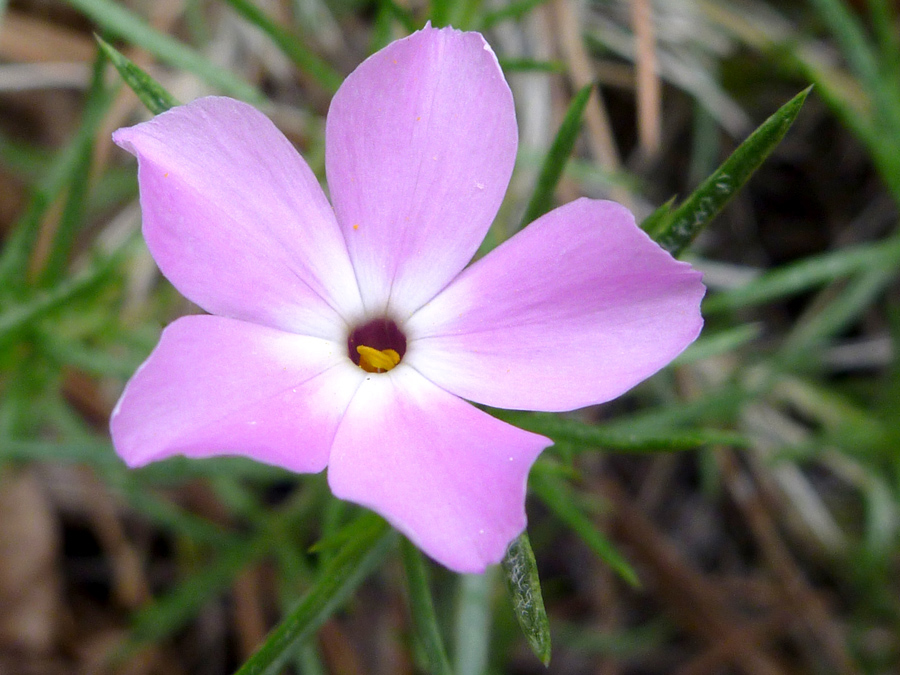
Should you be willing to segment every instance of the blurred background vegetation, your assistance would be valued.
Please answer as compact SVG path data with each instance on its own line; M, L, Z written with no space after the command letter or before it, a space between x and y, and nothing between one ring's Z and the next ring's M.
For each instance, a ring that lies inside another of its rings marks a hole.
M895 358L900 331L900 231L900 7L890 0L296 0L0 0L0 674L217 674L237 671L291 606L305 596L319 613L284 656L286 672L378 675L435 671L427 632L409 610L429 587L450 673L544 673L517 626L500 572L460 577L428 563L421 583L407 582L410 552L384 537L359 560L329 603L319 603L323 574L368 522L358 508L331 499L323 476L299 476L237 459L175 460L128 472L110 447L106 420L126 380L153 347L163 325L194 309L162 279L141 240L135 164L111 144L110 131L148 117L145 109L99 54L92 34L101 35L183 101L214 92L237 96L261 106L322 177L324 116L339 82L370 52L430 21L483 31L500 58L516 97L521 139L516 175L486 246L494 246L515 230L533 193L541 164L577 91L595 81L573 153L554 194L559 203L582 195L620 199L643 218L674 195L688 196L754 128L810 82L816 85L788 135L756 175L684 255L707 275L704 335L672 366L616 402L557 418L519 416L515 422L540 427L557 441L531 474L529 526L553 638L552 673L614 675L899 673L900 669L900 385Z

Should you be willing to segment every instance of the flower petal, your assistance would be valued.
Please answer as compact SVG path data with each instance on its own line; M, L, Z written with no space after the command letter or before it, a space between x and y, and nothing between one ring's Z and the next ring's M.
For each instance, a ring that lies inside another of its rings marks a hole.
M480 34L427 27L407 38L394 42L367 59L346 79L331 103L326 126L326 165L331 198L348 246L367 310L371 313L385 312L403 320L443 288L473 256L498 210L511 176L517 147L517 132L512 95L493 52Z
M327 477L335 495L364 505L381 514L431 557L458 572L479 572L500 561L510 541L524 529L526 522L524 503L528 471L539 453L552 442L545 438L507 425L442 390L402 364L387 374L368 375L348 408L335 439Z
M452 284L414 316L404 327L409 342L404 361L439 386L463 398L496 407L556 411L573 409L611 400L662 368L695 339L703 325L698 306L705 291L700 274L685 263L676 261L635 225L633 216L623 207L612 202L579 199L544 216L463 272Z
M116 131L114 141L138 157L144 237L159 267L180 292L207 311L304 334L335 339L361 314L361 302L345 244L326 197L306 163L270 120L247 104L227 98L209 97L171 110L137 126Z
M157 347L128 383L111 417L111 430L115 449L131 467L177 454L200 458L216 455L241 455L299 472L319 472L326 466L333 437L340 418L365 374L348 360L345 347L319 338L307 337L232 319L205 315L180 318L165 329Z

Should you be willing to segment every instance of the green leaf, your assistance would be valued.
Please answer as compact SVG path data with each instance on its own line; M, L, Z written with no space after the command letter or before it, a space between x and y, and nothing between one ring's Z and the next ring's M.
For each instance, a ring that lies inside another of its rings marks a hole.
M531 474L531 485L538 496L553 513L582 539L596 555L614 570L621 578L634 587L639 587L640 583L636 573L628 562L577 505L580 500L577 494L563 481L547 471L539 469Z
M383 520L371 514L363 516L369 526L357 536L347 542L341 550L322 571L315 584L291 612L267 637L261 648L237 671L236 675L257 675L276 671L299 643L314 633L348 597L382 558L393 539L393 533Z
M754 323L741 325L708 335L702 336L692 344L672 362L676 366L684 365L731 352L758 338L764 329L761 323Z
M428 662L428 672L434 675L452 675L438 625L428 581L425 563L421 554L415 546L404 537L401 542L401 552L408 590L412 621L416 637Z
M13 339L19 332L47 314L63 306L103 283L122 258L122 249L119 252L97 262L92 267L76 276L65 280L50 289L34 293L30 298L3 311L0 315L0 346L3 346Z
M39 278L40 285L51 285L59 281L64 275L72 248L79 230L83 227L87 210L91 173L91 166L94 153L94 139L91 135L79 148L80 154L76 157L65 203L44 267ZM104 86L104 73L106 60L103 53L99 52L93 68L93 74L85 105L84 119L102 118L110 106L114 91Z
M573 99L543 163L537 182L535 190L523 216L519 230L550 210L553 205L553 195L581 128L581 119L593 87L592 83L582 88Z
M229 5L239 14L266 34L282 51L289 58L303 71L309 74L328 92L335 93L344 78L326 62L313 52L306 48L299 36L293 34L275 21L250 0L225 0Z
M99 36L94 36L100 48L119 73L123 80L134 92L149 111L154 114L159 114L180 104L167 90L148 74Z
M86 106L79 130L65 148L57 155L46 174L39 182L24 213L18 221L0 253L0 293L14 287L20 288L26 286L29 259L37 239L41 223L50 208L68 186L72 185L78 172L83 170L84 156L90 152L94 137L105 116L113 97L109 95L96 99L97 105Z
M497 24L509 20L517 20L542 4L548 2L548 0L517 0L495 10L487 12L482 19L479 26L479 30L485 31Z
M193 73L211 85L230 95L258 104L265 100L262 94L253 86L226 70L215 65L202 55L180 42L152 28L138 15L119 3L112 0L66 0L69 4L84 14L98 25L113 35L145 49L161 61L170 65Z
M618 452L665 452L689 450L708 445L726 445L734 447L746 447L750 442L740 434L713 429L681 430L673 429L662 432L654 430L644 431L638 429L623 431L583 422L551 413L537 413L517 411L491 410L493 415L515 426L550 437L554 442L572 444L578 450L597 448Z
M512 72L536 72L559 73L565 73L567 67L563 62L554 60L553 61L529 59L525 58L500 58L499 62L503 71L507 73Z
M699 233L723 208L778 145L796 118L812 87L800 93L783 106L746 139L716 171L689 197L677 208L667 215L655 213L651 216L654 220L652 229L644 228L664 248L676 256L682 252Z
M640 226L644 230L652 235L655 232L662 230L670 221L673 212L673 208L677 200L677 196L673 196L669 200L662 204L648 216L644 219Z
M511 543L502 562L502 568L505 576L508 592L516 618L532 650L545 666L549 665L551 654L551 640L549 622L544 605L536 562L527 533L523 532L518 538Z
M848 276L874 268L887 269L900 264L900 237L895 236L875 244L866 244L806 258L767 272L744 286L714 295L703 303L703 314L754 306L806 291L839 278Z

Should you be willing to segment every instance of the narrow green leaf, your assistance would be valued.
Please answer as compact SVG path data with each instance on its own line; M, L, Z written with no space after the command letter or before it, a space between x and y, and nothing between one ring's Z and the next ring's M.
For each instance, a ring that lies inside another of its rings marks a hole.
M451 671L438 625L428 581L425 563L421 554L415 546L404 537L401 541L401 553L407 586L414 632L428 662L428 672L434 675L452 675Z
M500 58L499 62L504 72L533 72L564 73L566 70L566 66L563 62L554 60L553 61L529 59L525 58Z
M485 31L497 24L509 20L516 20L522 17L537 7L549 1L547 0L517 0L495 10L487 12L482 19L479 26L479 30Z
M86 292L102 284L122 258L121 251L100 261L86 271L72 278L67 279L50 289L37 292L25 301L5 309L0 316L0 346L4 345L14 338L18 332L28 327L29 324L75 299Z
M758 338L764 329L761 323L754 323L741 325L706 336L703 336L693 343L673 361L673 365L684 365L733 351Z
M99 36L94 36L100 48L119 73L123 80L134 92L149 111L154 114L159 114L180 104L167 90L148 74Z
M574 97L566 113L562 123L544 161L534 192L521 221L519 230L550 210L553 204L553 195L581 128L581 120L594 84L589 84L582 88Z
M735 433L713 429L681 430L673 429L663 432L655 430L645 431L639 429L624 431L587 423L555 414L500 410L490 410L493 415L515 426L550 437L554 442L571 444L576 450L601 449L608 451L638 453L684 451L708 445L726 445L734 447L746 447L749 442L744 436Z
M704 314L754 306L806 291L831 281L876 267L884 269L900 264L900 236L894 236L876 244L866 244L806 258L770 271L742 287L716 294L703 303Z
M596 527L578 506L579 498L574 491L562 480L548 472L539 469L532 472L530 483L536 494L553 513L579 536L597 556L613 569L621 578L634 587L640 587L640 582L636 573L629 563L615 547Z
M677 197L673 196L669 200L662 204L641 222L641 227L653 238L664 231L671 221L673 210Z
M312 76L328 93L335 93L343 80L340 73L333 69L329 63L305 47L301 39L275 21L250 0L225 0L240 15L267 35L282 51L289 58L303 71Z
M875 267L857 275L853 279L823 306L815 308L814 313L800 317L784 340L780 351L783 359L794 362L811 354L818 354L820 346L824 341L847 328L863 314L869 311L875 298L881 295L886 287L900 274L900 269Z
M76 173L82 168L84 155L88 153L98 129L112 100L112 96L107 96L86 108L79 128L74 137L56 157L45 176L39 181L25 212L17 222L12 233L0 252L0 293L11 288L23 288L26 284L29 259L34 247L42 221L48 210L67 187L72 184Z
M783 106L746 139L712 175L666 219L664 228L653 236L661 246L676 256L683 251L698 234L730 200L778 145L796 118L811 88L807 88Z
M881 71L884 77L890 75L895 76L900 68L900 35L896 29L898 15L893 4L887 0L868 0L868 4L872 21L874 32L878 42L881 60Z
M502 566L509 595L516 618L532 650L545 666L549 665L551 654L551 641L549 621L545 610L536 562L527 533L523 532L518 538L511 543L502 562Z
M836 38L850 66L858 77L865 83L867 89L872 90L878 85L878 76L877 59L874 51L866 36L865 31L856 13L842 0L809 0Z
M294 609L269 635L261 648L237 671L236 675L259 675L275 671L291 654L294 647L314 633L348 597L382 558L393 539L393 533L383 520L370 514L365 514L370 526L347 543L322 571L315 584Z
M900 91L897 82L897 73L895 69L883 70L879 63L878 54L875 47L870 41L858 16L844 0L810 0L835 37L850 67L861 83L874 104L881 122L888 123L895 134L900 132L900 107L897 102ZM896 27L891 30L896 34Z
M92 161L94 154L94 139L92 135L79 149L79 154L75 161L65 203L45 265L39 276L39 284L45 286L58 282L64 275L72 248L79 230L83 227L87 210ZM93 74L86 100L84 118L102 118L112 101L113 89L107 90L104 84L104 76L106 57L100 50L94 63Z
M254 87L225 69L216 66L202 55L180 42L152 28L138 15L120 3L110 0L66 0L70 5L84 14L99 26L113 35L145 49L161 61L170 65L193 73L211 85L233 96L258 104L265 100L261 93Z
M122 462L116 456L108 439L104 440L83 440L58 442L54 441L30 440L0 438L0 462L15 461L84 464L95 468L104 473L111 469L116 470L122 468Z

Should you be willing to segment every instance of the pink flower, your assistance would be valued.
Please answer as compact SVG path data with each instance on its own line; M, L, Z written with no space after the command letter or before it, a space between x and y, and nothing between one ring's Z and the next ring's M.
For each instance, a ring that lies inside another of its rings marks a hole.
M666 365L698 335L702 324L698 306L704 291L699 274L661 249L642 232L627 209L612 202L579 199L544 216L465 270L499 209L516 160L517 132L513 100L495 56L480 34L428 27L373 54L348 77L332 101L326 127L326 166L332 207L306 163L267 118L246 104L225 98L201 99L114 134L114 141L138 157L144 236L158 266L177 289L211 315L183 317L165 329L157 347L127 385L110 421L115 449L133 467L176 454L197 458L234 453L303 473L326 469L333 494L376 510L435 560L454 570L473 573L501 560L508 543L525 528L524 499L529 468L550 440L503 423L467 402L514 409L565 411L611 400Z

